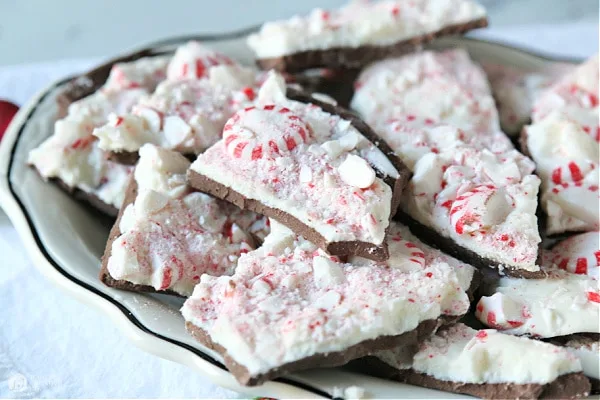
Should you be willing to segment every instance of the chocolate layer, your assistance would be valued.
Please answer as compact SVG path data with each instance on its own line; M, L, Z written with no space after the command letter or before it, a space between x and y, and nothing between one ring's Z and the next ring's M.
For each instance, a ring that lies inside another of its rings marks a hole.
M361 70L356 69L352 70L338 70L322 69L321 73L317 75L313 74L299 74L293 75L293 81L299 84L307 91L312 93L316 92L326 94L335 99L340 106L348 107L354 94L354 82L358 76Z
M425 243L446 253L471 265L481 269L492 268L507 276L530 279L541 279L545 278L547 274L542 270L533 272L505 266L498 262L481 256L471 250L465 248L456 243L453 239L443 236L438 232L414 219L403 211L399 211L396 218L403 223L408 226L412 233Z
M228 354L225 348L212 341L207 332L189 322L185 326L195 339L205 346L217 352L223 356L227 368L241 384L248 386L256 386L275 378L292 372L319 367L320 368L340 366L345 364L352 360L366 356L377 351L415 344L432 334L440 323L434 319L421 322L416 329L396 336L386 336L364 341L354 345L342 351L327 353L319 353L303 359L286 364L257 375L251 375L246 367L235 362Z
M576 334L567 335L565 336L555 337L548 340L551 343L559 346L576 349L583 347L590 347L592 344L600 342L600 333L578 333ZM596 378L591 377L587 376L591 384L591 394L600 394L600 380Z
M118 216L119 210L115 207L106 203L95 195L84 191L80 189L68 186L65 182L58 178L49 179L76 200L86 205L89 205L102 214L112 219Z
M98 90L107 80L113 65L117 63L123 63L135 61L144 57L151 57L170 53L165 51L157 51L153 49L145 49L140 51L116 58L110 60L85 73L74 78L67 84L63 92L57 96L57 101L59 105L59 118L65 116L69 105L74 102L88 96Z
M386 379L442 391L469 395L486 399L573 399L587 396L590 392L590 384L587 378L581 373L573 373L562 375L552 382L544 385L538 384L492 383L486 383L478 384L440 380L429 375L417 372L411 369L399 370L387 364L376 357L370 356L353 362L353 369L366 374Z
M114 288L136 292L157 293L168 294L183 297L178 293L171 290L165 290L157 291L153 286L136 284L125 280L118 280L113 278L108 271L108 261L111 255L113 242L121 235L119 225L123 214L128 205L134 203L137 196L138 190L137 184L132 173L129 181L123 204L118 213L117 219L110 232L109 236L101 262L101 267L99 275L100 280L106 285Z
M440 380L428 375L419 373L412 370L399 371L389 379L401 382L433 389L462 394L466 394L480 398L489 399L573 399L587 396L590 391L590 384L587 378L581 373L574 373L562 375L552 382L544 385L538 384L489 383L479 384L455 382Z
M355 255L378 261L384 261L390 256L385 242L378 246L366 242L358 241L329 242L317 231L295 217L281 210L264 205L260 201L247 198L238 192L191 169L188 172L188 183L191 187L234 204L239 207L273 218L285 225L298 234L331 254L340 256ZM287 95L290 99L308 104L314 104L331 114L337 115L351 122L354 127L385 154L399 173L399 177L395 179L390 177L384 176L377 170L377 174L392 189L391 212L390 218L392 218L398 208L403 190L411 176L410 171L383 140L377 136L371 128L354 114L344 108L314 99L308 93L288 88Z
M456 34L461 34L473 29L485 27L489 24L486 17L466 23L448 26L436 32L416 37L386 46L381 46L341 47L322 50L311 50L278 57L258 59L257 63L263 70L273 69L283 72L293 73L312 68L355 69L360 69L371 63L382 59L400 56L414 51L424 44L430 42L438 37Z

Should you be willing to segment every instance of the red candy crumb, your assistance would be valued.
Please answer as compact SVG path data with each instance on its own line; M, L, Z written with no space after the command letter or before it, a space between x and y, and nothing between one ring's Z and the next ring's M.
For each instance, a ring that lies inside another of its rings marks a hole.
M587 297L590 302L600 303L600 293L598 292L587 292Z
M19 107L13 103L5 100L0 100L0 138L1 140L9 124L17 112Z
M242 90L242 91L250 101L254 100L255 96L255 94L254 89L250 87L247 87Z
M524 323L520 321L515 321L509 320L508 323L512 328L516 328L523 325Z
M163 290L167 289L171 285L172 277L172 272L171 268L167 267L163 269L163 275L161 284L159 288L159 290Z
M576 267L575 272L577 274L583 274L583 275L587 274L587 259L585 258L578 258L576 263Z
M482 340L486 339L488 335L486 331L480 331L476 334L476 338Z
M490 311L487 316L487 324L492 327L496 325L496 317L494 312Z

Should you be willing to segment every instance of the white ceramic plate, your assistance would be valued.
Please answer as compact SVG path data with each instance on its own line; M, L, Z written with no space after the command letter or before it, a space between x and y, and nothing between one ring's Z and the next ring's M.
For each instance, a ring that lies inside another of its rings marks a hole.
M286 398L333 397L333 388L357 385L365 389L369 397L436 398L464 398L455 395L382 380L345 371L339 368L305 371L252 388L240 386L224 367L220 356L197 343L185 332L183 319L178 311L183 301L162 295L137 294L104 287L97 278L102 254L110 227L104 219L70 197L53 184L44 182L26 163L28 152L51 134L57 109L55 98L69 78L51 84L21 109L10 126L0 146L0 204L14 224L35 264L46 277L80 300L105 312L131 341L142 349L159 356L190 366L219 385L250 395ZM474 59L510 65L531 70L542 69L559 60L498 44L463 38L443 39L434 44L438 48L457 46L466 48ZM252 59L250 51L244 44L245 31L226 35L194 38L208 43L217 50L243 62L250 63ZM176 38L150 46L158 51L169 50L191 38Z

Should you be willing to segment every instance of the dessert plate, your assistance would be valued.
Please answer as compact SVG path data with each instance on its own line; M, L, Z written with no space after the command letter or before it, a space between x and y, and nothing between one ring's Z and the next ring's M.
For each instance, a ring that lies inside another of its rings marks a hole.
M35 264L44 275L60 287L80 300L105 312L131 341L140 348L161 357L187 365L219 385L253 396L265 396L285 398L331 398L343 395L343 387L360 386L368 397L439 398L465 398L460 396L369 377L339 368L306 371L275 380L258 387L241 387L224 367L220 356L197 343L185 331L184 322L179 312L183 301L163 295L138 294L108 288L99 281L100 258L104 249L111 222L70 197L53 184L44 182L34 170L26 165L28 152L51 134L57 110L56 96L71 78L65 78L48 86L21 108L8 129L0 146L0 204L15 226ZM556 63L571 63L577 60L556 59L501 44L466 38L448 38L437 41L431 48L465 47L475 60L509 65L528 70L544 69ZM206 36L173 38L148 46L152 53L172 52L176 46L190 39L199 40L243 63L252 63L252 55L244 40L251 29L230 34Z

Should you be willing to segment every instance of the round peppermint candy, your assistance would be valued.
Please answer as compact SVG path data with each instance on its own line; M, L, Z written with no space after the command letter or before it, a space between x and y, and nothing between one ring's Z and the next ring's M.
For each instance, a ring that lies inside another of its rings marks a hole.
M600 264L600 237L599 232L588 232L582 234L576 235L562 241L553 247L549 253L546 262L556 266L561 269L577 274L590 275L592 276L597 275Z
M504 189L490 184L486 185L479 185L459 195L451 204L449 210L450 222L456 233L460 235L476 231L481 231L500 223L505 220L506 216L511 212L512 206L508 201L508 197Z
M268 105L261 107L249 107L239 111L227 121L223 131L223 138L227 152L231 157L247 160L256 160L265 157L278 157L291 151L299 145L308 141L310 134L310 128L300 117L287 108L273 105Z

